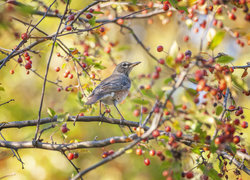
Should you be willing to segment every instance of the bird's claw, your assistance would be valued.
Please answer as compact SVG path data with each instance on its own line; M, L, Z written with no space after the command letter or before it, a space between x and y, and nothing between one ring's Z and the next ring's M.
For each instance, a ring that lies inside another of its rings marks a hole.
M105 112L101 113L98 115L103 118L105 114Z

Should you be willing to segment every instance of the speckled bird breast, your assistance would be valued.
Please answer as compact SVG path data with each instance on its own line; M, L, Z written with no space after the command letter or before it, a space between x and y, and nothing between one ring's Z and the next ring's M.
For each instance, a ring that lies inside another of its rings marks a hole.
M114 102L117 103L119 103L123 101L127 96L129 92L129 90L120 90L122 91L113 92L110 94L105 95L101 100L101 102L105 104L110 105L114 104Z

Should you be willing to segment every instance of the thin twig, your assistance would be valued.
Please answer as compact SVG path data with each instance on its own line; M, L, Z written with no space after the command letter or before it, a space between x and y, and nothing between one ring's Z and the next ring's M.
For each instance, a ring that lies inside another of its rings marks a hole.
M12 101L16 101L13 99L11 99L6 102L0 104L0 106L1 106L5 104L10 103Z
M63 17L62 17L60 22L56 33L54 39L51 50L47 65L45 74L44 81L43 85L41 98L39 110L38 115L38 119L37 126L34 138L34 139L37 143L37 137L39 130L40 121L41 117L41 114L43 103L45 92L45 90L47 79L50 63L52 58L55 45L57 37L58 34L64 18L68 10L69 0L68 0L66 6Z

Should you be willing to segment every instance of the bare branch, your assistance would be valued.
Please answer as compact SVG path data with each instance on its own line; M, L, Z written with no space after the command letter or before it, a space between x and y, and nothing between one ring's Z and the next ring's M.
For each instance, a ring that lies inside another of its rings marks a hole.
M12 101L16 101L13 99L11 99L6 102L0 104L0 106L4 105L11 102Z
M37 126L34 138L34 139L37 143L37 137L39 130L40 121L41 117L41 113L42 109L44 96L45 94L45 90L47 79L50 63L52 58L55 45L57 37L58 34L63 21L64 16L65 17L68 10L69 0L68 0L66 5L65 10L63 17L62 17L60 22L56 33L54 39L52 46L50 55L48 61L45 74L44 81L43 85L41 98L39 110L38 115L38 119Z

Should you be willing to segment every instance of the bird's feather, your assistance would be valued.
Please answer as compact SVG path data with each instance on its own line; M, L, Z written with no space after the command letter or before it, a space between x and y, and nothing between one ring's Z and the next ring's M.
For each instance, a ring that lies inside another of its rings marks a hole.
M89 97L87 103L86 101L86 105L94 104L97 101L101 99L110 94L111 96L112 92L116 92L129 89L131 85L130 79L125 75L121 74L117 75L118 74L112 74L112 75L102 81L101 82L93 91L91 95Z

